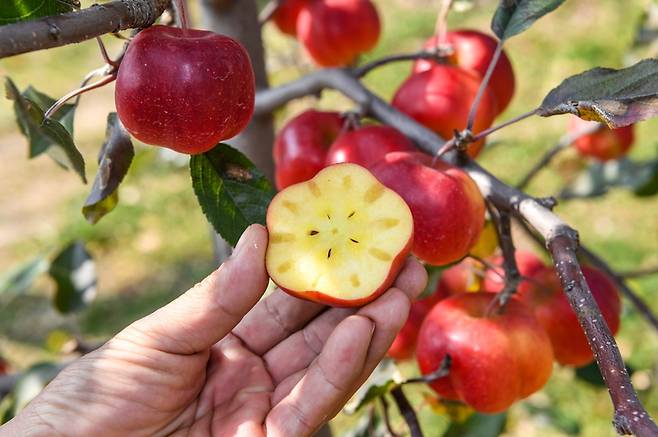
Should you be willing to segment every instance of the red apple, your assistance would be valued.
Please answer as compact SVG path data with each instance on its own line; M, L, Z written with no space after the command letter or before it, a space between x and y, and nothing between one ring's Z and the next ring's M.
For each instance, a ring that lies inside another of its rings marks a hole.
M429 70L411 75L400 87L395 94L392 102L393 106L447 139L453 137L455 129L461 131L466 127L469 111L479 88L480 78L473 73L460 68L451 66L439 65ZM476 134L491 126L496 114L496 102L489 89L485 89L473 124L473 133ZM469 145L468 154L472 157L477 156L484 145L486 139L482 139Z
M633 124L615 129L610 129L604 126L594 133L582 136L573 143L575 147L581 155L595 158L601 161L605 161L617 159L627 154L634 141L634 132ZM580 131L597 122L583 120L575 116L570 118L568 130L571 133Z
M433 164L433 157L421 153L395 152L386 155L384 159L373 166L371 170L382 183L397 192L407 202L413 214L415 235L412 251L417 257L432 265L445 265L456 261L464 257L476 242L483 228L485 207L483 199L474 181L462 170L439 160Z
M497 46L497 39L476 30L464 29L446 32L446 43L452 47L453 53L447 60L452 64L477 73L480 77L484 77ZM502 113L508 106L513 96L515 88L515 79L513 69L508 57L503 50L490 78L489 87L494 95L497 103L497 114ZM425 60L419 60L414 63L413 72L417 73L428 70L437 65L435 61ZM424 48L432 48L436 46L437 37L433 36L425 42Z
M578 367L586 365L593 361L593 355L575 314L561 288L559 280L552 269L547 269L533 276L538 285L531 288L529 292L520 297L527 303L533 307L536 317L543 326L551 339L556 360L561 364ZM585 266L581 269L594 298L605 320L613 335L617 333L620 323L621 304L618 292L615 286L605 274L595 269Z
M297 21L297 36L311 57L318 65L327 67L349 65L362 53L370 50L376 45L380 32L380 22L376 8L370 0L310 0L300 10Z
M389 288L403 264L413 242L413 218L409 208L400 196L380 183L368 170L356 164L344 163L326 167L309 180L286 188L275 196L267 210L266 221L270 237L265 260L267 270L272 280L283 290L297 297L335 306L359 306L370 302Z
M436 288L436 294L445 297L462 293L480 291L480 275L483 270L481 264L469 258L468 258L442 271Z
M535 255L529 252L517 251L516 256L519 271L526 279L521 282L517 291L517 298L533 309L535 315L550 337L556 359L560 364L579 367L590 363L593 359L587 340L569 303L553 268L546 265ZM585 265L582 270L593 296L613 334L619 331L621 304L616 287L604 273ZM488 270L484 281L483 290L497 292L502 290L504 282L502 268L498 274ZM499 258L492 261L497 264L501 264L503 259Z
M387 353L388 356L396 360L403 360L411 358L414 355L418 333L423 320L435 304L444 297L437 292L428 297L412 302L407 320L395 338Z
M436 371L446 354L452 358L448 376L438 379L430 384L435 391L447 399L463 401L477 411L485 413L497 413L505 410L515 402L528 396L541 388L551 375L553 356L550 341L545 331L532 314L531 310L517 300L510 300L503 311L497 311L493 293L464 293L443 300L434 306L423 322L419 333L416 353L421 373L426 374Z
M296 36L296 24L299 13L301 9L309 0L282 0L272 18L275 24L281 32L292 36Z
M341 132L343 121L339 113L335 112L324 112L313 110L308 110L291 119L281 130L276 137L274 148L275 176L277 187L282 189L290 185L308 180L324 167L326 156L330 146Z
M548 269L546 265L538 256L531 252L523 250L516 250L515 255L518 271L523 278L519 285L517 292L520 295L524 294L529 289L536 285L533 279L535 275ZM503 263L503 256L498 256L491 259L491 263L501 267L494 269L490 269L486 271L482 287L483 290L489 292L499 292L503 290L504 286L504 271L502 267Z
M7 362L1 357L0 358L0 375L3 375L8 373L9 367Z
M233 137L243 130L252 116L254 105L254 75L248 55L242 46L231 38L206 31L154 25L140 32L131 42L119 68L115 91L115 100L117 112L126 129L136 138L148 144L167 147L182 153L197 154L213 148L218 142Z
M412 152L417 149L410 140L395 128L389 126L377 125L365 126L339 136L330 148L326 160L327 165L344 162L352 162L368 168L383 158L387 153L402 151Z

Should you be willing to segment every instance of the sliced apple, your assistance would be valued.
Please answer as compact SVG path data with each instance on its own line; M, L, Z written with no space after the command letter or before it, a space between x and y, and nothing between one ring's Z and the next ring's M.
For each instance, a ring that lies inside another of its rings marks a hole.
M267 210L267 225L270 236L266 256L266 267L272 280L283 290L298 297L334 306L359 306L373 300L391 285L410 250L413 239L413 219L409 207L399 195L382 184L366 169L356 164L344 163L326 167L310 180L290 186L277 194Z

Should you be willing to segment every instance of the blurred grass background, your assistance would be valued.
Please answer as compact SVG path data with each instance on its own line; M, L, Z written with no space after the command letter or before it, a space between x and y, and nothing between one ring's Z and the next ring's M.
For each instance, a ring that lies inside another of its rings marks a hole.
M42 278L22 297L0 300L0 352L17 371L39 361L62 358L43 347L49 332L58 327L94 340L107 338L135 319L152 311L195 283L213 269L209 228L195 200L185 162L147 146L138 146L137 158L120 189L120 206L94 226L87 224L79 211L91 187L82 185L76 175L59 169L46 155L27 161L27 146L16 125L9 100L1 99L0 110L0 275L42 254L48 254L75 238L85 240L97 263L100 294L88 308L76 316L60 316L50 304L54 284ZM582 0L566 2L560 9L537 22L529 31L511 39L505 48L517 73L517 92L510 108L500 117L500 121L534 108L549 90L566 77L595 66L621 67L644 8L650 0ZM582 233L580 238L621 272L658 265L658 202L655 197L640 199L620 189L600 199L564 201L556 211ZM610 424L612 409L605 389L574 379L574 370L556 367L553 377L544 390L512 408L505 436L615 435ZM11 77L22 90L30 84L55 98L78 86L85 73L103 64L94 40L82 44L28 54L0 61L0 73ZM506 182L515 183L565 131L566 117L543 119L532 118L493 135L479 162ZM383 20L383 34L377 47L364 60L388 54L416 50L433 31L438 0L375 0ZM626 362L636 370L632 379L653 417L658 416L658 336L626 301L618 342ZM76 113L75 139L87 162L88 177L95 175L97 154L103 139L107 112L114 110L112 85L85 95ZM274 86L313 69L298 44L268 24L263 28L271 80ZM529 193L541 196L554 194L587 164L572 151L566 151L530 185ZM409 73L410 63L395 63L375 71L365 79L368 87L388 99ZM469 27L487 31L496 1L480 1L474 9L449 15L450 28ZM320 100L310 97L296 101L277 112L277 125L310 105L326 108L350 109L350 102L335 92L325 92ZM636 144L630 155L637 160L657 157L658 119L638 124ZM410 398L417 399L426 436L439 435L448 423L420 401L426 389L410 389ZM658 276L631 280L632 287L658 312ZM341 416L333 422L339 436L357 419ZM112 54L119 52L123 41L104 36ZM401 367L406 376L416 371L412 363ZM394 414L396 428L405 429L399 417ZM520 246L532 246L521 237Z

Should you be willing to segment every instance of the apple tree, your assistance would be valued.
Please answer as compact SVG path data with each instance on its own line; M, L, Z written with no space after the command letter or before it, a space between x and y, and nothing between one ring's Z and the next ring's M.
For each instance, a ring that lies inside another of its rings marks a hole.
M623 297L657 330L658 319L618 272L580 241L578 231L553 211L558 200L600 196L616 185L645 198L658 194L657 161L631 161L625 157L635 140L634 125L658 114L658 60L649 57L620 69L597 67L566 78L523 114L499 121L515 95L514 54L504 50L509 39L518 38L538 20L562 6L564 0L507 0L476 6L491 11L491 29L449 29L446 22L454 2L439 1L435 31L418 50L362 61L386 30L380 19L377 0L272 0L265 5L252 0L205 0L199 3L200 30L191 25L185 0L114 0L84 8L75 0L20 1L0 5L0 59L97 38L103 65L83 76L81 87L55 99L30 86L22 90L9 76L5 77L6 95L12 102L18 128L28 142L30 159L45 153L86 182L85 158L76 145L72 128L80 96L115 82L116 112L107 114L105 143L99 149L99 168L81 212L91 224L120 207L118 190L134 159L133 140L189 155L191 182L200 207L215 232L218 257L223 260L249 223L267 224L270 236L266 265L274 285L295 296L334 306L361 306L389 287L409 252L425 263L431 279L426 294L412 305L409 319L371 379L357 393L345 412L362 414L353 435L398 435L389 412L392 399L412 436L437 435L435 430L423 429L416 413L427 404L452 420L446 435L459 435L485 428L494 436L503 430L506 409L544 387L555 364L596 372L595 361L614 408L612 422L617 434L658 436L658 428L636 393L616 341ZM568 132L512 187L476 161L491 134L530 118L571 117ZM38 275L48 272L58 286L53 305L63 313L77 311L93 298L96 282L92 257L82 242L73 242L51 259L39 258L8 275L0 285L0 293L25 289ZM268 21L299 43L317 68L278 86L269 87L261 28ZM557 197L535 197L523 190L563 151L572 148L593 163ZM39 389L66 364L57 362L0 377L3 418L10 418L39 391L25 389L32 380ZM354 105L350 111L310 108L289 119L275 136L272 117L276 110L306 96L320 96L325 89L338 92ZM370 90L363 78L385 65L411 62L411 71L388 102ZM553 262L549 264L533 253L517 249L513 227L543 246ZM394 363L416 358L421 374L402 379ZM112 35L127 40L120 54L110 57L101 36ZM425 387L426 403L411 402L404 392L411 385ZM79 339L73 348L80 354L95 348Z

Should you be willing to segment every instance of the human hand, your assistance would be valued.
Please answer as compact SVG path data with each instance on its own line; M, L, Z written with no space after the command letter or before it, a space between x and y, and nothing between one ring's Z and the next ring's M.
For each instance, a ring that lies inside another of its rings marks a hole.
M407 317L411 300L422 291L427 280L424 268L412 257L408 260L392 288L374 301L359 309L331 308L292 297L279 290L260 300L268 282L264 259L268 233L261 225L253 225L245 231L230 259L203 281L171 303L129 326L98 349L65 368L25 410L0 429L0 435L88 436L193 435L268 437L308 436L335 415L364 381L384 355Z

